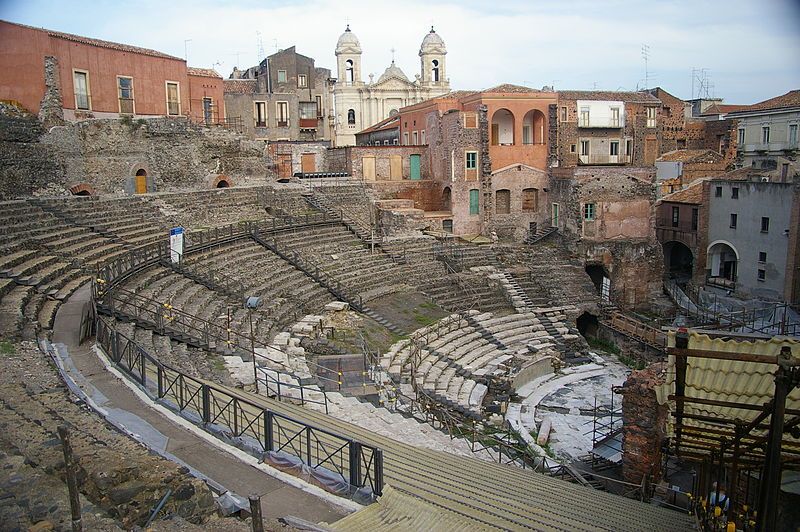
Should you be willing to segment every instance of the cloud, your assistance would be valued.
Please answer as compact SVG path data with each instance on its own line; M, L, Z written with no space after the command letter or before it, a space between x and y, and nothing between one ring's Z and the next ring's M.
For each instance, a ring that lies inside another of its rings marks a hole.
M2 18L84 35L148 47L183 57L186 47L191 65L213 67L226 77L235 65L246 68L258 62L259 40L266 55L295 44L299 52L315 58L317 66L335 69L334 44L348 21L363 47L362 72L380 75L391 60L391 49L395 47L397 63L411 79L419 70L418 46L432 23L448 45L447 70L453 88L483 88L506 82L538 87L555 83L556 88L633 89L644 84L645 68L641 52L643 43L649 45L650 86L659 85L682 97L691 97L691 68L708 68L717 95L737 104L757 101L800 87L800 15L791 0L752 2L741 0L700 2L684 0L658 2L519 0L489 3L470 0L437 3L414 0L404 2L318 1L276 1L213 2L209 0L90 4L32 0L27 2L4 2L0 11Z

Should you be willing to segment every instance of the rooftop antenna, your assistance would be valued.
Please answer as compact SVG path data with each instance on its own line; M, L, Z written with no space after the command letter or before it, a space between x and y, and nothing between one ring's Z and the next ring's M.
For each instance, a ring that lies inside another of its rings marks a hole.
M186 39L184 40L185 52L185 60L188 64L188 43L192 42L192 39Z
M265 54L261 32L257 30L256 32L257 42L257 54L258 52L257 61L259 64L265 56Z
M396 50L393 46L390 50L392 55L392 64L394 64L395 60L395 54Z
M596 81L594 82L593 83L593 90L597 90L598 83Z
M644 78L645 85L644 89L649 88L649 77L648 62L650 55L650 47L646 44L642 44L642 50L641 55L644 60L645 68L645 80Z
M236 58L236 65L235 65L238 69L239 65L240 57L241 52L237 51L235 52L234 52L230 55L234 55Z
M273 45L275 53L277 53L278 49L278 43L277 39L273 39Z

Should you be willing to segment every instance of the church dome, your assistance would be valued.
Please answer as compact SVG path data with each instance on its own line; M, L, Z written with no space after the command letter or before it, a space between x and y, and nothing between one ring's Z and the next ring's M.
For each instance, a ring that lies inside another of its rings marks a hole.
M427 51L431 51L433 49L444 52L446 49L445 44L443 40L435 31L432 26L430 31L424 38L421 45L420 52L421 54Z
M360 52L361 50L359 41L355 34L351 31L348 24L344 33L342 33L337 42L337 51L343 48L356 48Z
M396 66L394 60L393 60L390 65L378 79L378 84L392 77L398 78L402 80L407 82L409 81L407 77L400 68Z

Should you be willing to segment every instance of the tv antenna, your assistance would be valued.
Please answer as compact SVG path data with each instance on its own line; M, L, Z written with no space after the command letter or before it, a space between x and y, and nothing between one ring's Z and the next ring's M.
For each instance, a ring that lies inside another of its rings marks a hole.
M650 75L648 67L648 63L650 55L650 47L646 43L642 45L641 55L644 60L645 70L645 76L644 80L645 84L644 90L649 88L649 81Z
M257 54L258 52L257 61L259 63L265 58L265 54L261 32L257 30L256 32L257 42Z

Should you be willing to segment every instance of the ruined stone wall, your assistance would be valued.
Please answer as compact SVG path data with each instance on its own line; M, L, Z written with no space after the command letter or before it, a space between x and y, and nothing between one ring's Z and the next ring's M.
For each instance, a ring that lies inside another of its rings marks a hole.
M548 186L547 173L521 164L496 173L492 175L491 188L493 199L487 207L491 214L486 231L490 232L494 231L500 239L506 240L523 241L532 222L541 226L549 222L549 213L547 208L548 198L547 190ZM508 190L510 194L510 208L508 213L498 213L498 190ZM538 200L533 209L525 209L523 203L525 189L533 189Z
M341 147L331 148L327 149L326 159L327 167L324 171L333 172L349 172L350 170L348 165L347 148Z
M664 270L662 246L657 242L640 242L620 241L594 242L579 241L578 247L586 265L596 264L601 265L608 274L611 284L610 299L618 306L629 309L646 309L652 299L661 293Z
M299 142L294 142L290 141L286 142L277 141L268 143L267 150L272 160L277 161L280 155L284 155L289 157L291 161L291 175L302 171L302 155L314 154L315 172L322 172L329 171L327 158L330 141Z
M146 170L148 177L148 191L165 191L183 188L208 188L221 173L230 176L236 184L252 184L264 181L268 174L269 159L265 154L262 143L246 140L234 133L220 128L206 128L192 124L186 119L157 118L144 120L88 120L54 127L38 138L39 142L30 142L31 135L19 134L17 121L0 123L0 137L6 143L18 138L16 149L2 151L4 158L10 159L10 164L3 164L2 177L3 198L20 197L33 194L47 184L50 193L64 192L78 184L88 185L99 193L129 193L133 191L134 176L139 169Z
M395 199L400 200L405 199L413 201L413 207L425 211L439 211L443 209L442 200L442 196L443 184L438 181L429 180L415 181L405 180L403 181L382 182L378 184L371 184L371 188L375 191L376 197L383 200L390 200Z
M639 484L644 476L654 479L659 479L661 474L661 446L666 434L666 421L668 413L666 405L659 405L656 396L655 387L663 383L663 363L656 363L642 370L633 371L624 384L622 389L623 399L622 403L623 419L623 476L625 481Z

